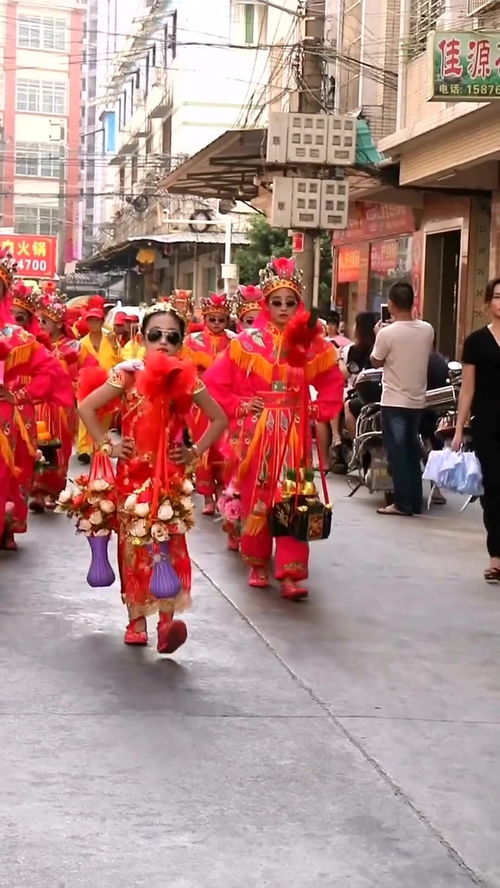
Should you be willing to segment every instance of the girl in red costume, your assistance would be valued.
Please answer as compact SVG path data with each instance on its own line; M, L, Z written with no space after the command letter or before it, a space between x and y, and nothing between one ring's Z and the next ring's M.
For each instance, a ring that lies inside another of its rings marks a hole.
M17 549L14 534L25 532L27 524L27 500L33 477L37 448L35 406L51 400L67 410L72 393L61 379L60 367L54 358L32 333L13 323L11 297L9 292L16 266L12 256L5 251L0 251L0 429L0 451L4 451L0 460L0 547L10 549ZM9 506L8 522L5 517L7 502Z
M208 298L201 301L201 307L204 319L204 327L201 331L192 333L186 339L182 356L189 359L196 365L200 378L216 359L228 346L233 335L227 332L230 316L230 307L228 297L224 294L212 294ZM216 498L221 492L224 479L224 454L220 444L212 446L197 469L196 476L196 491L205 498L204 515L213 516L216 511ZM207 421L205 416L195 407L193 411L193 433L197 439L205 430Z
M262 319L265 324L265 318L262 317L263 303L263 294L259 287L252 285L240 286L236 292L238 324L237 329L239 333L259 325Z
M42 470L35 478L33 489L34 497L29 505L33 512L43 512L46 507L50 509L55 508L58 495L65 487L69 462L71 455L77 427L76 391L79 372L83 367L94 366L98 363L92 356L84 356L79 342L68 325L67 309L63 295L58 292L53 284L48 284L43 288L39 306L39 311L42 328L49 341L52 352L58 363L60 376L65 379L69 379L73 393L71 403L64 409L54 402L46 401L37 406L37 420L45 422L51 440L58 439L62 445L57 451L57 465Z
M167 455L168 482L172 489L180 483L187 497L193 489L185 468L205 452L223 433L227 420L222 410L211 398L191 363L177 359L182 347L185 328L185 321L172 305L164 302L152 306L146 311L141 328L145 349L145 362L135 360L123 362L110 372L108 380L85 398L79 406L80 415L90 434L103 452L118 459L116 483L120 516L126 515L131 495L153 478ZM132 544L123 517L119 521L118 554L123 600L127 607L129 620L124 640L129 645L147 645L147 616L159 612L158 635L158 652L171 654L187 639L186 625L180 620L173 620L173 614L185 610L190 604L191 566L183 529L173 531L169 541L171 562L182 584L180 593L174 598L155 598L150 590L152 559L146 547ZM97 413L117 398L121 398L123 439L120 444L111 444ZM206 430L192 447L183 442L187 421L186 416L193 401L206 418ZM169 385L166 395L166 380L171 372L178 375L176 385ZM157 424L163 409L167 426ZM160 442L163 438L165 443L163 452ZM162 398L168 401L162 405Z
M249 581L250 586L265 587L269 585L268 565L271 557L273 541L268 528L268 515L278 494L283 468L311 465L312 444L307 422L301 421L301 404L310 384L317 390L318 398L314 405L308 404L309 418L327 422L342 408L343 377L336 363L336 351L317 328L309 326L310 317L301 304L301 284L292 259L273 259L261 274L261 287L265 301L264 318L259 327L247 330L232 341L227 351L205 374L205 382L212 395L225 410L231 421L237 420L240 425L237 483L241 498L242 520L241 554L250 568ZM308 593L302 582L308 577L308 545L291 536L276 538L276 577L281 583L282 596L290 600L305 598ZM302 353L300 362L296 361L297 351Z

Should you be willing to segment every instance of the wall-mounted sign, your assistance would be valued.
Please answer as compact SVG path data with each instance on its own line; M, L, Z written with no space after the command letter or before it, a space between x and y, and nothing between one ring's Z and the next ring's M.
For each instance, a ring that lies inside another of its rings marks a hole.
M488 102L500 98L500 31L493 32L473 31L436 31L429 34L427 43L429 80L428 101L463 101Z
M56 272L56 249L57 237L44 235L10 234L12 235L0 235L0 246L10 251L17 263L17 276L22 277L27 276L38 279L53 278Z

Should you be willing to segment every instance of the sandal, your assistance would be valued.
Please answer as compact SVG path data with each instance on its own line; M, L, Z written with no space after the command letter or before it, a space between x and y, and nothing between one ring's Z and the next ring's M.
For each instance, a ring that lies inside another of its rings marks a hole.
M393 504L377 509L377 514L383 515L387 515L407 517L412 517L412 512L405 512L398 510L396 506Z
M485 581L489 584L500 584L500 568L489 568L484 571L484 577Z

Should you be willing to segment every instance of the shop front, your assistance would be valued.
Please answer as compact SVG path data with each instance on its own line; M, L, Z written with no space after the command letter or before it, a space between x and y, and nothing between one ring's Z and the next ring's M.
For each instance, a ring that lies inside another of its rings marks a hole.
M335 233L333 240L334 254L334 301L351 327L357 312L366 310L380 313L382 304L386 302L391 285L397 280L405 280L413 284L415 275L413 256L413 242L415 231L415 219L413 210L407 206L359 202L354 204L348 228L343 232Z

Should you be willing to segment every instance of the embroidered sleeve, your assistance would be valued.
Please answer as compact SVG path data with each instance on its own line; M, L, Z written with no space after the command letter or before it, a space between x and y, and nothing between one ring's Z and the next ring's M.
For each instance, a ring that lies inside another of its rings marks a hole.
M108 385L121 391L125 390L125 385L122 371L116 367L109 372L107 380Z
M194 385L193 392L194 395L198 394L203 391L207 389L203 381L198 377Z

